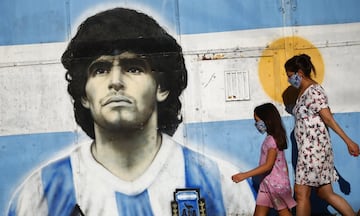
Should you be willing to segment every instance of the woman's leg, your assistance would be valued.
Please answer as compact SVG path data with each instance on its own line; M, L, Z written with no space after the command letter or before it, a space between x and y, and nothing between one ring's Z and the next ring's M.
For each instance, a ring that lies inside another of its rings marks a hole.
M311 187L306 185L301 185L295 184L294 188L297 205L296 206L296 215L299 216L310 216L311 214L311 208L310 199L311 191Z
M270 209L269 208L269 207L264 206L256 205L255 212L254 211L254 216L267 216L268 213Z
M355 216L355 213L351 206L348 204L346 200L334 192L331 184L325 184L327 185L323 185L317 188L317 194L318 196L326 201L340 213L344 216Z

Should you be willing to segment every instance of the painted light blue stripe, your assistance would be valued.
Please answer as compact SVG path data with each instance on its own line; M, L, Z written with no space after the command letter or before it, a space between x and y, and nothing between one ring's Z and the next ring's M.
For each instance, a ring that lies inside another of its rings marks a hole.
M288 26L298 26L317 25L334 24L347 23L360 22L360 15L359 11L360 7L360 1L356 0L320 0L322 1L314 0L292 0L292 5L290 5L291 17L292 18L285 23Z
M42 43L57 42L62 41L66 36L67 28L66 24L67 22L65 6L65 1L49 0L26 1L22 0L0 0L0 45L12 45L21 44Z
M226 212L223 201L219 170L216 164L203 156L188 149L184 148L183 152L184 152L185 163L186 183L186 188L196 188L200 189L200 196L205 199L206 211L209 215L226 215Z
M291 26L335 24L344 23L360 22L360 13L357 12L360 7L360 1L356 0L319 0L315 1L311 0L286 0L284 5L281 5L282 0L226 0L222 1L214 0L195 1L161 0L132 0L131 3L138 3L149 7L158 12L161 16L165 18L170 25L177 26L178 33L183 34L191 34L251 29ZM93 6L102 3L112 3L119 5L127 5L128 0L65 0L61 1L51 0L23 1L25 0L2 0L0 3L0 45L30 44L35 43L62 42L68 40L68 35L71 30L69 25L76 21L81 14Z
M71 164L70 159L71 158L68 157L49 165L42 170L42 178L44 190L44 194L47 200L48 206L49 215L56 216L70 216L76 204L76 199Z
M206 149L221 156L226 156L226 160L243 168L244 162L249 167L257 167L260 156L260 148L265 136L260 134L255 128L253 119L246 120L222 121L212 122L189 123L185 125L186 134L188 143L198 149ZM351 206L355 207L360 206L360 183L360 175L353 172L360 167L360 162L359 158L354 158L349 155L346 145L337 134L330 130L335 158L335 166L338 171L344 178L342 182L334 183L334 190L339 194L345 194L346 191L343 191L343 182L348 183L351 188L351 192L347 194L347 199ZM335 113L334 117L350 138L359 144L360 136L359 130L360 124L360 112L353 112L351 113ZM294 122L292 117L283 117L283 122L288 134L288 148L285 152L289 164L295 164L296 148L296 143L293 143L290 134L294 127ZM294 169L292 166L289 166L290 171ZM320 206L314 205L314 210ZM293 175L289 177L293 180Z
M251 29L291 26L316 25L350 23L360 21L360 14L358 10L360 7L360 1L356 0L346 0L342 1L334 0L288 0L282 5L280 0L229 0L225 1L211 0L207 0L205 4L204 1L180 1L180 14L181 34L188 34L218 32Z
M147 190L136 196L129 196L119 192L115 192L118 211L118 215L129 215L146 216L150 216L154 215L150 204L149 196ZM170 207L170 203L169 205L169 209Z
M225 1L207 0L205 4L204 1L180 1L180 16L181 34L190 34L203 33L228 31L248 29L266 28L282 26L282 15L280 9L280 1L246 0Z

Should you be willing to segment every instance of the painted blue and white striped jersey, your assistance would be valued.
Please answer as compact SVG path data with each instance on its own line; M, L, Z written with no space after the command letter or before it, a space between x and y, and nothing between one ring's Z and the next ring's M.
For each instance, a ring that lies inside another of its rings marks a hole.
M231 176L239 170L225 162L210 159L173 141L169 136L163 134L163 143L155 159L142 176L131 182L122 180L115 176L94 159L90 150L91 142L82 143L65 156L46 164L36 171L19 187L10 204L8 216L42 215L59 216L71 216L75 206L79 206L83 214L87 216L109 216L126 215L147 216L156 215L161 216L172 215L171 208L171 203L174 199L174 193L176 189L191 188L200 188L200 197L205 199L207 215L235 215L252 214L255 207L255 199L251 187L247 181L236 184L231 181Z

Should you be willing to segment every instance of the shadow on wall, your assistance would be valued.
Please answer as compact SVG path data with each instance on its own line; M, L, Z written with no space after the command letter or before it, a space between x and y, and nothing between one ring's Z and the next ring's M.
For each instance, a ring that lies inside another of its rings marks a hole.
M311 215L315 216L317 215L322 216L333 215L328 209L329 205L327 202L321 199L316 195L316 192L313 188L311 195L311 201L312 213ZM283 93L282 95L284 104L285 105L285 109L288 113L292 115L292 110L296 102L296 99L298 95L299 91L295 87L291 86L289 86ZM294 129L290 134L290 138L292 150L292 165L295 173L298 155L298 150L297 145L294 134ZM344 179L335 167L335 169L337 172L339 176L339 181L338 181L341 192L347 195L350 194L350 183ZM294 216L295 214L295 207L293 210Z

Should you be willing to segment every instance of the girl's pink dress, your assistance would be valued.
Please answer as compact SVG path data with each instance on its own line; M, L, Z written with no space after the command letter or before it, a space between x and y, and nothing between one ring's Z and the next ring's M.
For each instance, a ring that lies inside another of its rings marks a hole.
M284 151L280 151L277 147L274 138L269 134L265 139L263 143L261 148L260 165L264 164L266 161L268 150L272 148L277 150L277 155L275 163L272 170L264 176L262 181L261 181L256 202L257 205L266 206L277 210L281 210L286 208L290 209L297 205L292 196L292 192L289 178L287 165L285 156Z

